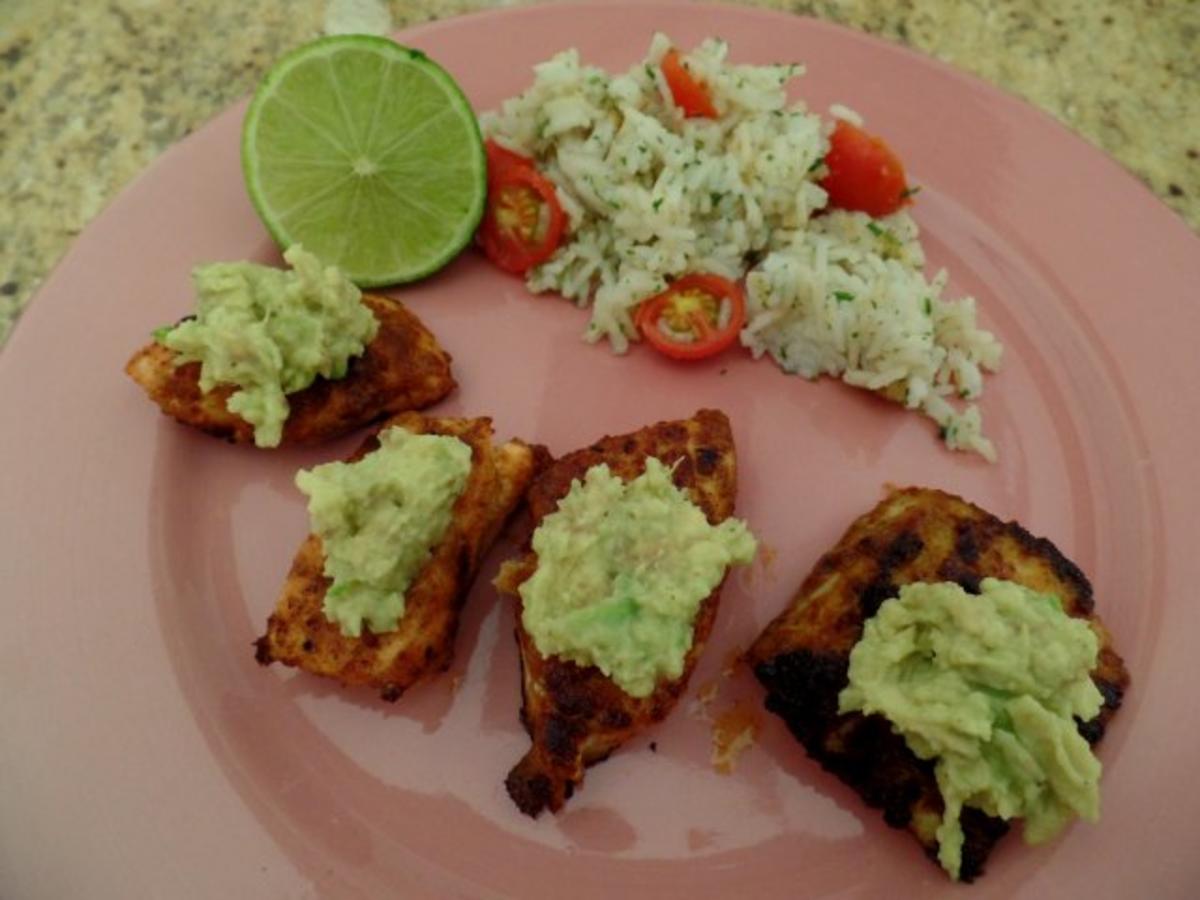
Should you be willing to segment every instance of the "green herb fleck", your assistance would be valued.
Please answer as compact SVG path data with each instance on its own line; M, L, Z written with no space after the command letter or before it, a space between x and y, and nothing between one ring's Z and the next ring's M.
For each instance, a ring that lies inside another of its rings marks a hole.
M840 290L832 292L838 302L847 302L852 301L856 296L852 293Z
M909 187L904 190L901 195L901 199L907 199L914 196L922 190L922 186L918 185L917 186Z
M652 208L656 213L660 208L664 201L664 197L660 197L655 199L652 203Z
M825 164L825 157L821 156L814 160L812 164L808 168L808 173L814 172Z
M924 297L924 311L927 316L932 315L932 303L930 297Z
M154 329L151 333L153 339L157 342L162 343L166 337L176 326L164 326Z
M870 232L877 237L882 237L887 234L887 230L879 226L874 222L872 221L867 223L867 227Z

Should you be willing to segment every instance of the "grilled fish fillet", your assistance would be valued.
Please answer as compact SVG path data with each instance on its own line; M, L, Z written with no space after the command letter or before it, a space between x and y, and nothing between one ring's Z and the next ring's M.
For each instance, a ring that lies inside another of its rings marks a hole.
M522 671L522 720L533 746L505 779L508 792L521 811L534 817L547 808L556 812L583 781L585 767L602 760L640 730L666 717L685 689L691 673L711 631L719 599L720 585L702 602L694 624L694 639L680 679L660 682L646 698L632 698L594 666L583 667L556 656L544 657L522 625L518 587L536 570L537 558L527 544L524 556L504 564L494 584L502 592L518 597L516 628ZM614 474L628 482L642 473L651 455L670 465L677 463L673 481L701 508L712 525L727 519L733 512L736 488L736 467L732 434L725 414L703 409L688 420L658 423L627 435L606 437L589 447L564 456L539 475L527 494L532 528L536 528L568 492L574 479L582 480L590 467L605 462Z
M450 367L451 359L420 320L398 300L365 293L362 300L371 308L379 323L378 333L362 355L351 359L345 377L335 380L317 379L308 388L288 395L289 415L284 425L281 445L312 444L330 440L392 413L428 407L450 393L456 386ZM254 426L226 408L226 400L237 388L221 384L206 394L199 389L200 362L175 365L177 353L153 341L134 354L124 370L166 414L179 421L235 443L254 443Z
M819 560L788 608L766 628L744 656L767 692L766 708L779 715L813 758L859 793L868 805L882 809L887 824L910 831L936 863L936 831L944 807L930 762L919 760L881 715L838 714L838 694L847 685L849 653L861 636L864 622L905 583L951 581L976 594L984 576L1010 580L1037 591L1057 594L1069 615L1088 620L1101 644L1093 679L1105 701L1096 719L1079 725L1080 733L1092 744L1100 740L1129 683L1129 675L1106 629L1094 612L1092 590L1084 574L1046 539L1033 537L1016 522L1006 523L958 497L935 490L911 488L896 491L874 509L854 522L836 546ZM994 844L1008 829L1007 822L964 807L961 820L965 836L960 879L968 882L979 875Z
M374 635L366 625L360 638L346 636L323 615L323 601L332 581L324 575L324 553L320 537L310 534L298 550L265 634L256 643L256 659L263 665L276 661L351 685L367 685L379 690L384 700L393 701L418 680L445 670L451 663L461 608L482 559L529 486L537 468L549 459L544 449L513 441L494 447L490 419L429 418L412 412L399 414L381 425L350 459L354 460L377 448L377 433L396 424L413 432L455 436L472 448L472 466L464 491L455 503L451 525L406 593L406 609L395 631Z

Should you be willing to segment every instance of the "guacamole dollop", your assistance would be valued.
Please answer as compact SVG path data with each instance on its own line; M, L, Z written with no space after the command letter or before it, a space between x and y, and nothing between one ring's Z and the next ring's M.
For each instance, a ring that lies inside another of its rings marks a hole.
M360 291L333 266L323 266L315 256L294 244L283 256L292 268L291 272L248 262L223 262L197 266L192 275L197 298L196 317L155 335L159 341L178 354L177 363L201 362L200 389L206 393L221 383L239 387L227 400L227 408L253 425L256 446L277 447L290 408L285 395L307 388L319 376L333 380L345 376L350 358L361 354L377 333L378 323L368 307L362 304Z
M456 437L412 433L395 425L379 434L380 447L354 463L335 462L300 471L295 478L298 488L307 495L312 530L323 541L325 557L324 573L332 580L322 608L327 619L348 636L360 637L364 621L375 634L395 630L406 608L406 592L446 532L451 521L454 504L465 488L471 468L472 448Z
M671 468L651 457L643 474L625 483L604 464L591 467L535 530L532 540L538 568L521 586L522 624L544 656L557 655L581 665L595 665L631 697L649 696L660 678L679 678L693 640L692 624L702 602L722 580L729 565L750 563L756 551L756 541L744 523L731 518L713 527L702 512L671 480Z
M1076 726L1098 715L1103 698L1089 676L1096 663L1099 641L1087 622L1066 615L1056 595L1039 593L1015 583L989 578L982 581L980 595L970 595L955 583L919 583L901 586L898 597L884 601L850 654L849 684L839 695L840 710L882 714L919 758L935 761L935 775L946 808L937 832L940 864L957 880L963 842L960 814L965 804L1002 819L1023 818L1025 842L1035 844L1051 839L1075 815L1091 821L1098 820L1100 764Z

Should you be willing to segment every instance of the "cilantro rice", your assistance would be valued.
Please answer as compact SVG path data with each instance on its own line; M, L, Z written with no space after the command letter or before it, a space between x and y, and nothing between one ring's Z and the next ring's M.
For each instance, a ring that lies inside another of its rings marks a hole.
M569 221L569 238L547 262L527 273L530 290L556 292L591 310L586 340L606 339L618 354L639 338L632 317L639 303L663 290L673 278L692 272L713 273L746 283L747 321L740 340L756 357L768 353L784 371L813 379L825 374L882 394L935 420L948 447L996 458L974 401L982 392L984 372L998 369L1002 345L977 325L973 298L943 299L945 272L927 280L916 222L903 210L877 220L859 212L823 211L828 197L819 184L834 122L809 111L802 102L788 103L786 85L803 71L799 65L750 66L728 63L725 42L711 38L683 57L690 72L708 87L718 118L685 118L675 105L658 65L672 41L657 33L643 62L616 77L583 63L572 48L535 67L533 86L480 119L486 136L532 159L553 182ZM852 110L834 106L832 115L857 120Z

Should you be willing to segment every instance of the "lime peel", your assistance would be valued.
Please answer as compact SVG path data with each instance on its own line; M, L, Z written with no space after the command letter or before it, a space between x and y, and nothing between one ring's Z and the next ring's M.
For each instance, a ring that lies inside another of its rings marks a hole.
M273 238L284 249L299 242L328 264L336 265L360 288L414 281L441 269L469 243L481 219L486 199L486 156L474 111L453 78L423 52L370 35L340 35L319 39L294 50L276 63L259 85L244 119L241 148L242 168L251 202Z

